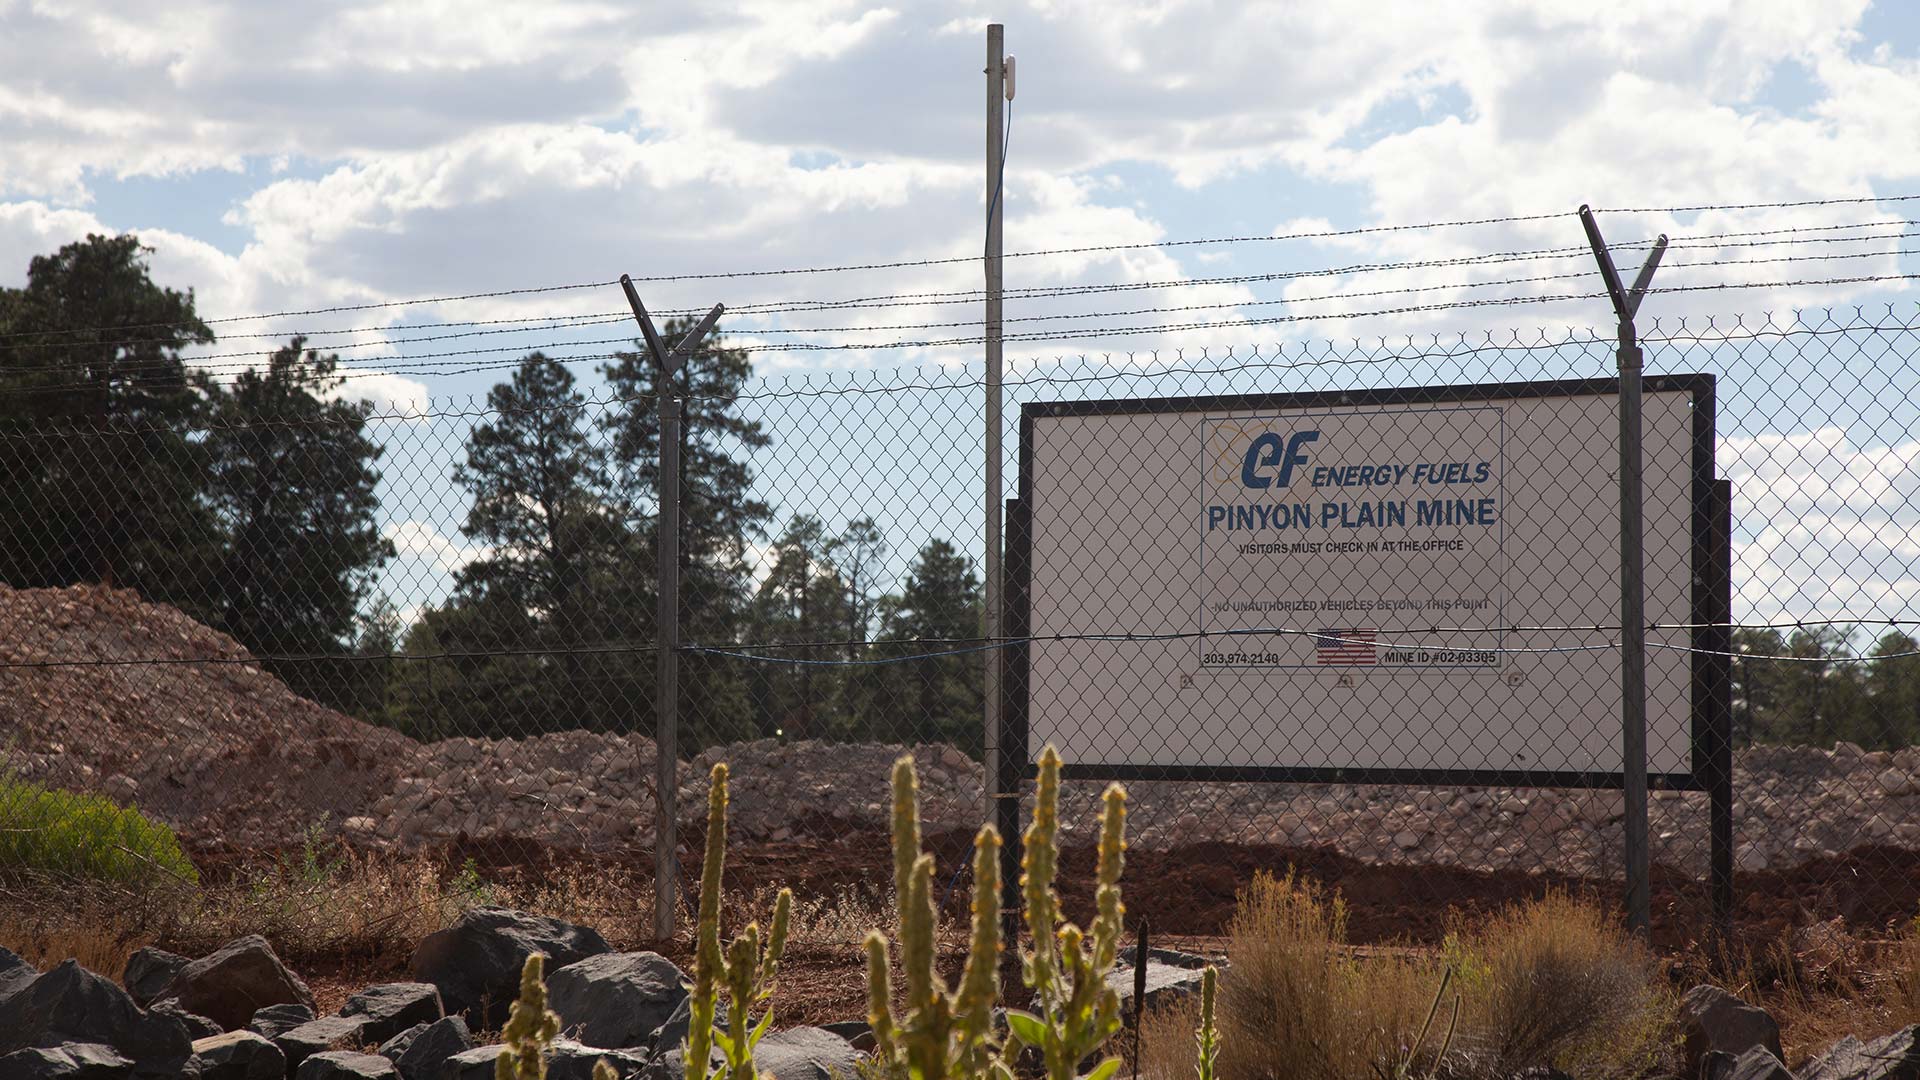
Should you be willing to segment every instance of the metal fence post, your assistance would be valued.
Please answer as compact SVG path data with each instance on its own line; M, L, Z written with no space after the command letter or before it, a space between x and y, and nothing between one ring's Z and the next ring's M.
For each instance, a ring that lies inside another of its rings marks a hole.
M658 507L656 554L656 708L655 937L661 941L673 937L678 888L677 833L677 720L678 712L680 476L680 400L674 383L678 371L724 311L717 305L669 351L657 333L628 275L623 274L620 280L656 368L658 390L659 451L656 484Z
M1665 248L1666 236L1660 236L1630 290L1624 287L1589 206L1582 205L1578 212L1617 315L1619 394L1619 456L1622 691L1622 734L1627 916L1630 929L1643 935L1650 925L1650 869L1646 743L1646 701L1642 471L1642 356L1633 319Z

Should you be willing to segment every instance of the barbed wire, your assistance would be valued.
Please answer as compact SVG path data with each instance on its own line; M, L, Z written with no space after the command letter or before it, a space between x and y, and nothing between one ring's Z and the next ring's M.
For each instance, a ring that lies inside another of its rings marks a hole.
M1264 234L1131 242L1122 244L1087 245L1002 253L1005 260L1073 254L1109 253L1118 251L1324 239L1540 221L1573 217L1576 212L1549 212L1462 219ZM609 287L619 279L610 279L355 303L195 319L198 324L207 325L418 306ZM759 270L725 271L630 276L631 281L649 283L825 274L938 266L978 261L979 255L957 256ZM1602 209L1596 213L1691 213L1718 210L1783 209L1818 206L1899 203L1920 200L1920 193L1913 194L1737 204L1701 204L1683 207ZM8 338L194 325L182 320L123 324L95 327L16 331L0 335L0 341ZM1652 241L1634 241L1611 246L1627 247Z
M1611 342L1612 334L1569 326L1562 337L1531 341L1494 341L1489 330L1483 343L1468 344L1466 334L1447 342L1437 335L1426 345L1389 346L1381 336L1378 352L1282 361L1285 350L1351 348L1328 340L1221 346L1193 346L1026 357L1010 361L1014 368L1099 360L1149 366L1071 375L1045 373L1001 380L1006 388L1164 378L1183 375L1212 376L1257 371L1384 365L1398 362L1446 360L1493 352L1541 352ZM193 423L197 430L236 430L254 428L334 426L344 423L425 421L586 410L653 402L652 393L625 394L590 388L575 403L494 407L469 394L463 405L446 398L428 398L417 407L366 410L353 418L241 419L202 416ZM1747 328L1743 316L1730 315L1738 329L1662 332L1656 318L1638 339L1644 344L1727 344L1771 338L1813 337L1920 332L1920 318L1893 321L1893 305L1887 304L1887 321L1866 321L1863 307L1854 307L1854 322L1833 322L1830 308L1827 323ZM810 385L816 374L779 378L779 387L723 395L680 395L685 402L731 403L837 396L851 397L977 389L985 385L984 376L949 375L939 380L877 382L869 385ZM107 434L124 435L180 428L178 424L124 421L109 417L103 424L43 423L36 426L0 426L0 441ZM1243 350L1250 356L1208 367L1184 366L1190 351L1210 360L1215 350L1234 358ZM548 357L560 363L615 358L616 353ZM835 377L879 376L889 369L872 368L830 373ZM791 387L792 378L807 379L808 386Z

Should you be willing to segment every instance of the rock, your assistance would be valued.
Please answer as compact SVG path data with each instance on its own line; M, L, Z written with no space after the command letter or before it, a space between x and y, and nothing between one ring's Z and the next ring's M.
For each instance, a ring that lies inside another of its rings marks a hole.
M252 1031L240 1030L197 1040L191 1045L197 1073L188 1072L198 1080L284 1080L288 1072L285 1056L271 1041Z
M398 1080L399 1075L391 1061L378 1055L347 1051L329 1051L313 1055L301 1063L294 1075L296 1080Z
M172 1077L180 1071L191 1052L186 1031L176 1019L160 1014L143 1013L117 984L85 970L71 958L38 977L0 1003L0 1054L33 1047L50 1048L66 1043L103 1044L136 1064L133 1076Z
M1812 1058L1800 1069L1801 1080L1920 1080L1920 1028L1909 1027L1866 1043L1849 1035L1823 1053Z
M1735 859L1736 868L1743 872L1758 872L1766 870L1771 863L1765 849L1758 844L1748 843L1739 846L1736 852Z
M1717 1051L1709 1051L1704 1055L1699 1075L1702 1080L1795 1080L1793 1075L1772 1051L1760 1046L1755 1046L1738 1055Z
M1859 943L1846 931L1844 918L1836 917L1832 920L1798 928L1789 936L1789 952L1801 979L1809 986L1827 985L1846 978L1855 964L1859 951Z
M1151 1008L1172 1003L1199 991L1207 960L1201 956L1149 948L1146 969L1146 1004ZM1119 996L1123 1014L1132 1015L1132 1000L1135 981L1135 949L1129 948L1106 977L1107 985Z
M648 1043L656 1057L664 1053L682 1048L688 1036L691 1024L690 999L683 996L668 1019L654 1032ZM717 1000L716 1005L715 1023L722 1026L729 1024L729 1014L725 1000Z
M875 1048L876 1044L871 1024L866 1020L832 1022L820 1025L821 1029L845 1039L858 1051L870 1054Z
M403 1080L439 1080L443 1063L458 1054L472 1049L473 1041L464 1019L458 1016L444 1017L431 1024L418 1025L380 1046L379 1053L393 1061Z
M0 1002L4 1000L33 981L40 973L37 969L9 950L0 947Z
M154 1006L151 1012L172 1017L179 1021L191 1040L197 1040L224 1033L224 1029L211 1019L187 1012L171 1002L163 1002Z
M375 985L350 997L340 1011L342 1017L361 1017L367 1021L362 1030L363 1038L369 1042L383 1042L414 1024L431 1023L445 1015L438 989L430 983L410 982Z
M210 1018L228 1031L245 1027L260 1007L277 1004L300 1004L312 1009L315 1001L305 984L282 964L263 937L248 934L183 967L159 1000L177 1002L184 1010Z
M597 931L560 920L496 907L480 907L466 912L454 926L428 936L415 949L410 966L414 979L436 985L447 1011L465 1013L470 1024L495 1030L504 1022L518 990L518 982L526 957L537 952L546 955L549 972L612 949Z
M356 1047L371 1041L364 1036L367 1018L359 1017L330 1016L313 1020L285 1032L273 1040L286 1056L289 1069L297 1068L311 1055Z
M768 1033L754 1050L755 1069L763 1076L770 1075L776 1080L843 1080L856 1075L861 1056L846 1039L817 1027L798 1027Z
M123 972L122 984L136 1003L144 1008L150 1005L162 995L182 968L190 962L188 958L153 947L143 947L129 956Z
M1880 791L1889 796L1901 796L1913 794L1917 789L1914 776L1903 770L1890 768L1880 772L1876 778Z
M654 952L600 953L551 972L548 978L549 1007L561 1017L564 1033L585 1045L606 1048L646 1048L653 1033L669 1020L686 995L686 975L672 962Z
M0 1076L10 1080L119 1080L133 1076L133 1063L110 1047L91 1043L69 1043L53 1048L32 1048L20 1050L0 1056Z
M276 1039L284 1033L316 1019L314 1009L309 1006L300 1004L278 1004L261 1008L254 1013L246 1029L271 1040Z
M1777 1022L1764 1010L1746 1003L1719 988L1703 984L1690 989L1683 998L1682 1009L1684 1075L1700 1075L1705 1055L1712 1050L1736 1058L1757 1047L1765 1050L1777 1061L1783 1056Z
M591 1080L595 1063L604 1059L623 1080L636 1076L649 1069L647 1059L631 1052L587 1047L573 1041L562 1039L554 1044L548 1063L547 1080ZM440 1075L440 1080L494 1080L497 1059L503 1047L495 1045L471 1050L449 1057Z

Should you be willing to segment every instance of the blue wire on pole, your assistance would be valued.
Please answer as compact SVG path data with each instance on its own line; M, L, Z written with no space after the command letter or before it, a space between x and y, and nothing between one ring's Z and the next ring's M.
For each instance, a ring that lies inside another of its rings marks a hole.
M996 210L1003 184L1007 153L1009 147L1013 114L1013 103L1010 99L1007 103L1007 118L1003 136L1001 160L995 178L995 186L987 210L988 231L990 232L993 216Z

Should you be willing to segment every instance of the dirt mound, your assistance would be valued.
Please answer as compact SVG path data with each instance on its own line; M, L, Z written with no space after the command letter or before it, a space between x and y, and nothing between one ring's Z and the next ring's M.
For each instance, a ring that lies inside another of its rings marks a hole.
M239 643L170 607L144 602L135 592L97 587L21 590L0 586L0 722L6 759L24 776L68 787L100 791L122 802L131 802L174 826L196 849L255 848L286 844L317 821L338 825L388 793L419 752L418 743L396 732L363 723L297 696L258 666Z

